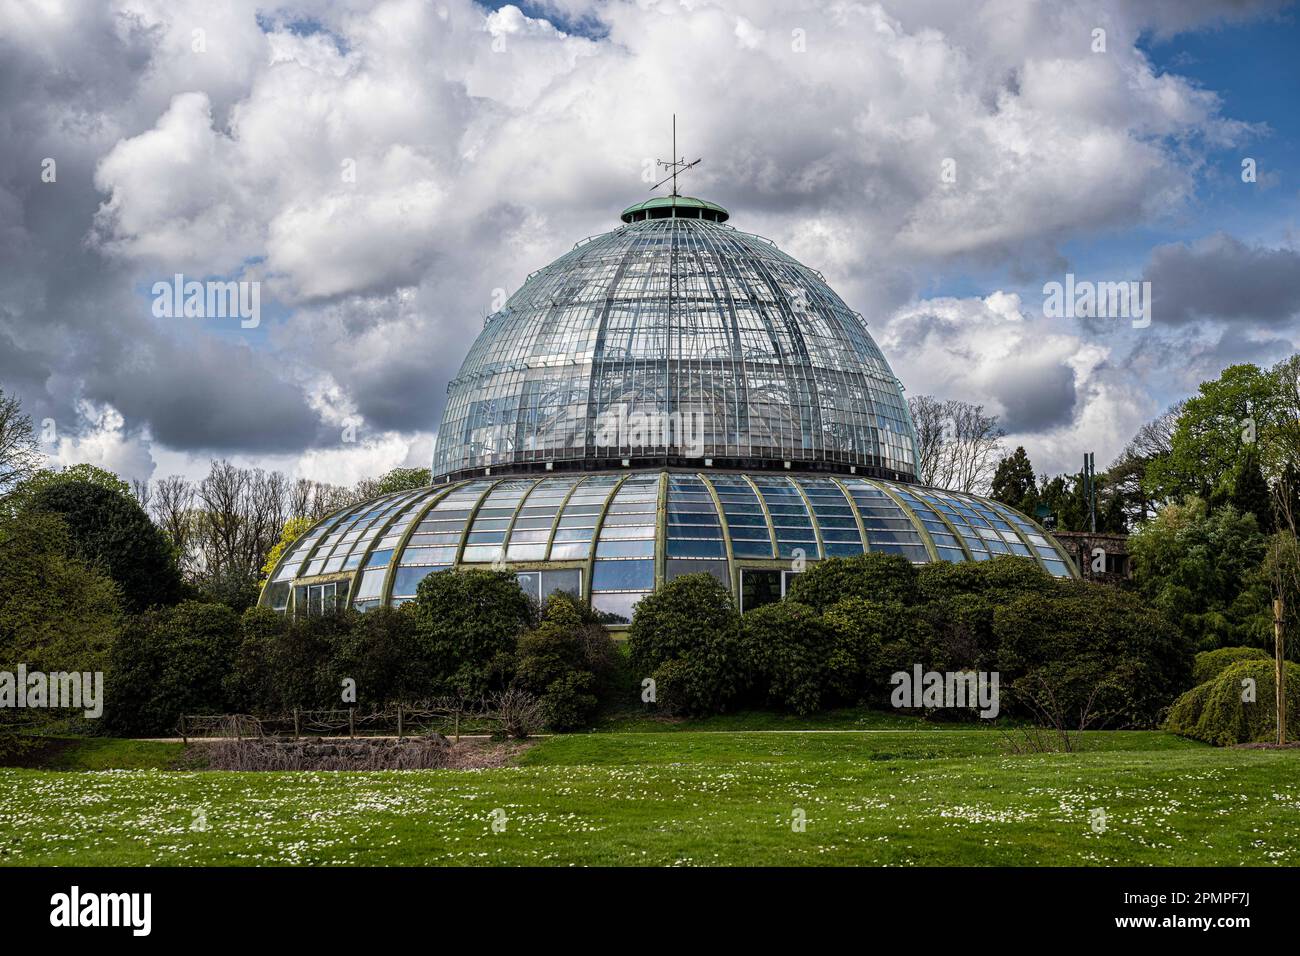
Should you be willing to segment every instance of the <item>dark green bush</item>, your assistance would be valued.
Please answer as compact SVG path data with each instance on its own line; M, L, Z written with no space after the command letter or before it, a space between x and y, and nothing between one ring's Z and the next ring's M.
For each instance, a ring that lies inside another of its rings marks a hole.
M820 612L849 596L882 603L894 602L909 605L917 602L917 572L915 567L903 556L876 552L847 558L832 558L810 565L807 571L793 577L787 592L787 599L809 606Z
M340 699L344 679L355 680L356 705L363 709L384 708L401 703L410 703L431 697L434 688L436 660L430 658L418 637L414 609L408 604L397 608L378 607L363 613L350 613L332 644L332 659L329 666L333 695L330 707L349 706Z
M919 600L926 602L942 601L958 595L975 595L994 603L1002 603L1026 593L1046 594L1053 591L1057 580L1029 558L1002 554L987 561L963 562L959 563L935 562L920 566L917 570L917 591Z
M1166 730L1186 736L1194 736L1204 710L1205 704L1213 687L1213 681L1206 681L1179 696L1171 706L1164 726Z
M701 573L678 577L644 598L637 604L629 632L628 645L632 666L643 674L649 674L662 663L717 642L719 635L736 634L739 620L731 593L711 575Z
M165 535L154 525L134 498L115 489L89 481L56 478L40 484L23 498L25 511L56 515L65 522L70 554L102 569L117 583L123 606L128 612L173 604L182 597L182 584L172 549Z
M828 628L821 615L808 606L786 600L750 611L743 616L741 628L741 647L747 678L762 701L801 714L811 713L821 706L833 683L832 669L852 670L853 664L849 654L836 655L835 632Z
M554 730L572 730L589 724L599 704L598 692L612 687L619 658L612 640L596 615L584 603L565 592L558 592L548 598L537 627L525 633L519 640L516 655L516 684L540 698L546 724Z
M730 592L711 575L702 573L680 576L638 603L630 630L628 644L631 666L638 682L647 675L656 681L657 703L668 712L700 714L722 711L744 690L747 682L739 638L739 619Z
M1259 648L1251 647L1226 647L1208 651L1199 652L1195 655L1192 679L1193 685L1198 686L1212 680L1233 664L1243 660L1273 660L1272 656Z
M0 514L0 669L13 670L20 662L37 671L103 671L122 620L116 584L101 570L71 556L66 524L56 515L24 513L15 516ZM17 717L12 710L6 717Z
M550 683L541 698L543 715L547 726L556 731L571 731L588 727L599 703L593 691L594 679L590 672L572 669Z
M104 723L114 733L128 735L172 733L181 714L214 714L227 712L226 677L233 669L240 642L240 620L228 606L185 602L175 607L151 610L129 619L112 650L106 685Z
M878 603L858 597L848 597L832 605L822 616L823 624L831 636L831 655L828 665L828 686L835 698L852 703L863 701L881 703L886 699L881 692L887 678L884 647L886 642L896 640L905 620L913 616L913 611L902 606Z
M433 573L422 580L413 603L421 657L433 662L432 689L436 693L456 693L475 698L490 690L504 687L514 670L514 652L519 636L535 623L536 609L532 601L523 593L512 571L473 570Z
M1261 660L1240 660L1226 668L1213 679L1183 694L1171 709L1165 727L1172 732L1220 746L1276 740L1275 688L1274 662ZM1286 680L1287 740L1300 739L1300 666L1286 661ZM1254 701L1242 700L1248 678L1254 681Z
M1161 712L1190 680L1193 651L1188 640L1159 613L1142 602L1136 594L1101 585L1072 582L1058 584L1053 594L1026 594L994 610L994 633L1002 687L1012 686L1014 705L1029 706L1032 699L1052 698L1052 707L1067 724L1075 727L1087 709L1111 727L1153 727Z

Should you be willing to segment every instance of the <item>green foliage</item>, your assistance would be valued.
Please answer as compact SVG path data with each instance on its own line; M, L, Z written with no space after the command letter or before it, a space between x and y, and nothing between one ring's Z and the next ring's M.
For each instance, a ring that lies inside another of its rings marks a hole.
M184 602L174 607L150 610L130 618L112 649L106 689L105 725L111 732L128 735L165 734L173 732L181 713L224 713L227 707L226 676L232 671L240 643L240 620L232 611L223 605Z
M887 678L885 643L916 640L906 627L909 621L917 623L915 610L896 604L886 604L851 596L838 601L826 610L822 616L823 625L831 635L831 650L827 676L828 687L836 698L850 703L868 699L881 704L884 694L877 693Z
M1254 515L1258 526L1264 533L1271 533L1275 527L1274 505L1272 495L1263 475L1254 446L1249 446L1243 454L1232 474L1232 483L1228 501L1241 515Z
M105 573L70 555L66 524L56 515L26 513L15 516L0 515L0 667L11 669L19 663L44 671L97 671L105 669L110 649L121 624L117 587Z
M286 551L295 541L309 530L314 524L313 519L306 517L289 518L286 522L276 543L268 553L267 557L261 569L261 583L264 584L276 567Z
M260 595L261 585L256 575L243 568L227 567L204 575L194 584L187 585L191 598L206 603L218 603L226 605L238 614L255 605Z
M788 589L787 599L813 608L821 612L842 599L854 596L870 601L910 604L917 602L917 572L915 567L901 555L874 552L859 556L827 559L811 565L805 573L795 576Z
M408 468L398 467L389 471L378 480L373 490L374 497L402 491L415 490L430 485L432 478L430 469L417 467Z
M1057 518L1056 529L1063 531L1091 531L1091 509L1082 472L1071 475L1059 475L1050 479L1044 478L1039 493L1040 502ZM1128 531L1122 495L1106 475L1096 475L1097 523L1096 530L1101 533L1124 533Z
M746 682L739 639L739 619L730 592L709 574L690 574L675 579L637 604L628 639L630 664L638 679L648 676L654 679L659 707L670 713L702 714L725 709L744 689Z
M421 581L413 604L421 655L433 663L432 682L434 693L460 693L473 698L505 684L514 668L513 656L518 637L534 623L535 607L519 586L512 571L472 570L433 573Z
M1039 497L1034 468L1023 446L1018 446L1012 455L1005 457L998 463L991 485L991 496L1025 515L1032 515L1039 502Z
M923 565L916 569L918 599L925 602L936 601L958 594L982 595L997 602L1023 593L1049 593L1056 587L1056 579L1031 559L1012 555L1001 555L986 561L954 563L948 562L934 562Z
M841 663L834 636L819 614L810 607L788 600L751 610L743 616L741 630L741 647L744 663L743 671L762 700L798 714L807 714L819 709L832 682L831 669L842 666L851 669L852 663L847 658Z
M1295 455L1284 448L1292 427L1286 391L1288 386L1282 366L1266 372L1249 363L1226 368L1218 379L1200 384L1199 394L1187 401L1175 427L1169 455L1150 462L1143 485L1155 499L1180 501L1191 496L1208 500L1217 488L1234 474L1246 452L1255 451L1267 473L1273 473L1284 458Z
M1259 617L1270 603L1267 584L1258 573L1268 548L1268 538L1260 532L1254 516L1241 514L1229 504L1210 514L1204 501L1192 498L1186 505L1170 505L1129 541L1138 589L1201 649L1257 643L1261 640Z
M347 670L351 660L340 662L341 655L346 654L349 635L362 616L353 610L338 610L330 613L287 618L267 608L250 608L241 619L240 640L225 686L232 707L257 714L277 714L294 709L339 709L343 707L337 672Z
M637 605L629 632L628 645L632 667L641 675L651 674L660 664L713 643L718 635L736 633L739 619L730 591L709 574L693 574L676 578L643 599Z
M556 592L549 597L542 611L540 624L519 639L516 655L516 682L540 698L547 725L554 730L573 730L589 724L599 703L597 690L611 688L617 666L617 650L598 617L581 601L566 592Z
M594 691L594 677L589 671L573 670L565 673L547 685L541 699L544 720L547 726L556 731L576 730L589 725L599 703Z
M1276 684L1274 662L1261 660L1241 660L1226 668L1216 677L1183 694L1170 710L1166 730L1220 746L1275 740L1277 727L1275 707ZM1286 661L1286 681L1287 740L1296 740L1300 735L1300 666ZM1253 700L1244 700L1249 680L1254 682Z
M182 585L171 547L165 535L155 527L133 497L101 482L59 475L52 480L38 482L23 492L23 514L47 514L59 516L68 528L67 539L71 555L103 568L118 585L124 609L133 611L175 603L182 595Z
M1193 684L1198 686L1212 680L1233 664L1243 660L1272 660L1271 656L1259 648L1251 647L1226 647L1208 651L1199 652L1195 656L1192 677Z
M1190 680L1193 652L1188 640L1164 618L1132 593L1101 585L1072 582L1059 584L1055 594L1026 594L994 609L993 632L1003 687L1009 684L1017 701L1033 710L1042 710L1033 703L1050 696L1056 714L1076 728L1085 712L1112 726L1148 727Z
M1187 736L1193 736L1203 714L1206 702L1214 685L1212 680L1197 685L1178 697L1171 706L1164 725L1164 729Z
M33 497L53 486L65 483L88 484L119 495L132 502L137 502L129 484L114 473L90 464L84 463L67 467L61 470L41 469L14 488L7 502L15 510L21 510L29 506Z
M408 604L397 608L377 607L363 613L348 611L337 619L342 625L332 642L332 659L328 667L332 708L350 706L350 702L341 701L342 683L346 678L355 682L356 697L355 704L362 709L379 709L428 697L436 679L437 660L428 653L429 649L419 641L414 609Z

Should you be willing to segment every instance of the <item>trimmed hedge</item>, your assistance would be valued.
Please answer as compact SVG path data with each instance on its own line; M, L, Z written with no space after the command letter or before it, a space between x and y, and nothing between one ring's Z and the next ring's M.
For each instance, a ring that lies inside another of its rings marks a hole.
M1274 666L1271 661L1241 660L1231 665L1211 680L1183 694L1171 708L1165 727L1173 733L1221 746L1274 740L1276 731ZM1287 716L1287 740L1300 739L1300 665L1286 662ZM1242 701L1245 679L1255 680L1255 700Z
M1232 665L1242 660L1272 660L1271 655L1256 647L1224 647L1213 650L1196 653L1193 669L1193 685L1198 686L1212 680Z

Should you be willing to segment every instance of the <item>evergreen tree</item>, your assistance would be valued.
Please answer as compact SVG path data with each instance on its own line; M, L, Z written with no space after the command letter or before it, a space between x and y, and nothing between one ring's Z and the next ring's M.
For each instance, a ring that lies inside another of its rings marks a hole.
M1032 515L1039 502L1039 498L1033 466L1023 446L1016 448L1013 454L1002 459L997 466L991 488L993 498L1027 515Z
M1261 531L1271 533L1275 528L1272 495L1263 475L1256 452L1250 447L1244 454L1235 471L1230 493L1227 499L1241 514L1254 514Z

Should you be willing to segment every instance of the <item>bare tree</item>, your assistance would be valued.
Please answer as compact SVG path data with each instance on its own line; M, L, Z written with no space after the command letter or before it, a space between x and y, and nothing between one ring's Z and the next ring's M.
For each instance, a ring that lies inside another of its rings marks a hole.
M997 416L985 415L983 406L955 400L940 401L930 396L920 395L908 400L916 432L919 460L918 475L922 482L968 493L987 491L1003 449L1001 440L1006 433L998 426Z
M180 476L171 476L154 483L149 499L149 513L154 522L168 537L175 549L182 574L191 578L195 570L195 561L192 552L196 519L195 508L195 489L191 482Z
M37 445L31 418L22 412L21 403L17 397L7 395L0 388L0 493L30 476L39 468L42 458Z
M909 407L915 430L918 459L917 468L918 476L924 485L934 485L938 477L943 449L946 416L943 403L930 396L918 395L909 399Z

